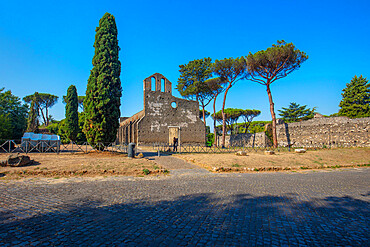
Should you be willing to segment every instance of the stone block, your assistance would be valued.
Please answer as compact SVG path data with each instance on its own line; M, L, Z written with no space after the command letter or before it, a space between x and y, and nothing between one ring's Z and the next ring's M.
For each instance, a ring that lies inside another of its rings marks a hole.
M247 153L244 151L239 151L235 153L235 155L240 156L247 156Z

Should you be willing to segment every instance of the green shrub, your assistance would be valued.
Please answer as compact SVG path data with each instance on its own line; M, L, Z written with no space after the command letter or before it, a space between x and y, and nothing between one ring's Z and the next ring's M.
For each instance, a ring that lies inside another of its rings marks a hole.
M143 169L143 173L146 175L147 175L151 172L147 169Z

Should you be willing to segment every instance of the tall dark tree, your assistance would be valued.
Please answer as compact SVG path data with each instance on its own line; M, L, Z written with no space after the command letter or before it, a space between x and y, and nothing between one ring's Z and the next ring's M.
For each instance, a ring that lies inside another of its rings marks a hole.
M52 118L52 117L49 113L49 108L50 108L56 104L59 97L58 96L46 93L40 93L36 92L36 93L24 97L23 100L31 105L31 101L35 100L35 105L37 108L38 115L42 114L41 115L45 126L49 125Z
M99 142L107 143L115 141L118 127L119 127L120 107L120 98L122 94L121 81L120 83L121 64L119 60L119 49L117 35L117 28L114 16L106 12L99 22L99 27L96 28L95 43L94 42L95 52L92 62L93 66L87 85L86 96L83 104L85 109L85 117L84 132L88 141L93 145Z
M247 58L247 63L248 71L247 78L255 82L265 85L269 100L272 119L272 125L273 143L274 147L277 147L276 122L276 117L274 109L274 105L270 88L271 83L277 80L285 77L292 72L300 67L302 63L308 59L308 56L303 52L295 48L294 43L286 43L283 39L265 50L259 51L254 54L250 52Z
M66 116L65 120L66 130L66 134L69 139L70 140L75 142L76 141L79 130L78 111L78 99L76 87L72 85L67 89L67 94L65 99L66 105L66 111L65 116Z
M85 96L78 96L78 106L82 112L83 110L84 112L83 102L85 98ZM63 100L62 103L66 104L66 96L63 96Z
M20 139L25 131L27 124L27 114L28 108L26 105L22 104L20 98L12 94L10 90L4 91L4 88L0 88L0 139Z
M28 116L27 125L27 132L38 132L39 123L38 120L38 108L36 103L36 99L38 95L37 91L33 96L33 99L31 100L30 109Z
M203 118L204 124L206 127L205 112L205 107L209 104L212 99L212 93L205 82L208 79L212 76L212 58L205 58L191 61L188 64L180 65L180 76L178 80L177 89L183 97L194 100L198 101L202 109L203 113Z
M223 132L222 142L222 146L225 147L226 125L225 116L224 111L226 102L226 98L227 94L230 89L236 82L245 77L246 67L246 62L244 57L234 59L234 58L219 60L215 61L213 70L216 75L221 78L221 80L225 82L226 86L224 94L222 109L223 121L222 134Z
M346 116L351 118L366 117L370 117L370 85L369 80L362 76L358 77L355 75L351 81L351 82L346 84L346 88L343 88L342 99L339 105L340 109L338 115L342 116Z
M277 110L280 112L279 116L281 116L284 121L287 122L294 122L311 119L314 117L315 112L316 108L315 107L311 109L309 107L308 109L306 105L301 106L295 102L291 102L288 108L286 108L282 107L282 110Z
M217 78L212 78L207 80L206 83L212 94L213 100L213 115L217 114L216 113L216 100L219 94L221 94L225 89L224 87L225 81L224 81L219 77L215 77ZM215 139L217 137L216 118L213 118L214 135ZM215 140L214 145L217 146L217 142Z

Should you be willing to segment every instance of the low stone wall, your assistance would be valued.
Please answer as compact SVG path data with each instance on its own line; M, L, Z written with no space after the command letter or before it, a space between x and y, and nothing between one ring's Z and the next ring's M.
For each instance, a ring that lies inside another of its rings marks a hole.
M292 123L285 123L277 125L277 137L279 146L285 146L290 145L294 147L311 147L309 146L317 147L328 146L326 147L335 146L343 146L347 147L364 146L370 146L370 118L364 118L352 119L345 117L332 117L328 118L322 117L324 118L316 118L305 121Z
M265 133L266 132L260 132L258 133L249 133L237 134L229 136L226 136L225 141L225 146L236 146L255 147L265 147L270 145L270 142L268 138ZM218 145L221 146L222 140L222 136L218 136Z

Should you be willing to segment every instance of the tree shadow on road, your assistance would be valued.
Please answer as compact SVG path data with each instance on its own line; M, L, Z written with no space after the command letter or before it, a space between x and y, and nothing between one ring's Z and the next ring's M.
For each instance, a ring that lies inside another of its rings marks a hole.
M198 245L244 246L269 245L303 245L340 246L344 245L359 246L367 245L369 238L369 203L366 197L362 200L348 196L338 197L314 198L308 201L304 200L297 195L292 194L285 196L256 196L249 194L240 194L230 197L221 196L214 193L177 197L172 200L142 201L105 206L107 201L86 201L82 205L72 203L68 204L57 205L53 208L43 210L52 212L27 217L35 208L22 211L7 210L2 208L0 212L0 243L14 244L18 241L25 243L40 241L38 245L44 243L51 245L78 245L89 246L93 244L102 245L143 246L141 245L159 246L187 244L191 246Z

